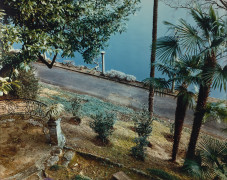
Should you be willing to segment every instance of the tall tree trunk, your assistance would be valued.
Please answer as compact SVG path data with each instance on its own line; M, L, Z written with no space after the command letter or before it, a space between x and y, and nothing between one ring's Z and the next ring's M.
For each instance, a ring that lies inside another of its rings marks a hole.
M182 95L177 98L177 105L175 113L175 123L174 138L174 142L172 152L172 157L171 161L175 162L178 150L180 140L181 136L182 128L183 130L183 125L186 113L186 111L188 106L188 102L184 102L184 95Z
M194 118L192 130L189 144L188 149L186 156L186 160L187 159L193 160L195 157L195 153L196 145L199 135L202 123L203 118L205 113L205 110L212 83L212 79L211 79L205 84L201 84L200 87L197 104L196 109L194 116ZM204 68L203 73L207 73L206 67L207 68L214 68L216 65L216 56L213 50L212 51L210 56L209 54L204 65Z
M154 0L153 13L153 24L152 41L152 45L151 56L150 63L151 61L150 76L152 78L154 78L155 74L155 68L153 64L151 64L155 62L156 53L156 49L157 33L157 27L158 11L158 0ZM149 110L151 118L153 116L154 106L154 87L152 86L150 86L149 93Z

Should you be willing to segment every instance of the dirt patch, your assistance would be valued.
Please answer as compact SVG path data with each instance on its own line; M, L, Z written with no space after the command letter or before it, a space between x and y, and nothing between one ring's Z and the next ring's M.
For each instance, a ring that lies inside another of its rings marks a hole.
M97 136L93 139L93 143L97 146L106 147L106 146L111 147L111 143L108 139L104 141Z
M16 117L9 119L0 120L0 135L1 133L0 140L0 179L9 177L18 173L26 169L35 164L39 160L46 157L49 153L50 147L46 142L46 138L42 131L41 127L29 124L28 119L24 120Z
M167 141L172 142L174 141L173 135L169 133L163 133L163 135L166 139Z

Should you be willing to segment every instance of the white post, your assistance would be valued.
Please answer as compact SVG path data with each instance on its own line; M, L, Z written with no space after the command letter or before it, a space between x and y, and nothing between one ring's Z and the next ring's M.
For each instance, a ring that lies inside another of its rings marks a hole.
M105 51L101 51L102 59L102 73L104 76L105 72L105 59L104 54L105 56Z

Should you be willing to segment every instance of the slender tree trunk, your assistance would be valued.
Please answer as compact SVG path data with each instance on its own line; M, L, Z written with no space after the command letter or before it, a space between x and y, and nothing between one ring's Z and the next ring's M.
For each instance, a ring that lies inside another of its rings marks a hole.
M188 103L183 101L184 95L182 95L177 98L177 105L175 113L175 123L174 138L174 142L172 152L172 157L171 161L175 162L178 150L180 140L181 136L182 128L183 130L183 125L186 113L187 107L188 107Z
M189 144L188 149L186 156L186 159L194 160L195 154L196 145L199 135L202 123L202 122L205 112L206 105L210 91L211 86L212 82L212 78L210 81L205 84L201 84L200 87L197 104L196 109L194 116L194 118L192 130ZM214 68L216 65L216 56L214 52L212 50L211 55L208 55L208 57L204 66L204 68L209 68ZM204 69L203 72L204 73L208 72L206 70L206 69Z
M175 91L175 80L172 81L172 85L171 92L174 93ZM176 76L176 75L175 73L173 78L177 77Z
M156 53L156 49L157 33L157 27L158 11L158 0L154 0L153 13L153 24L152 41L152 45L151 56L150 63L151 61L150 76L152 78L154 78L155 74L155 68L153 64L151 64L155 62ZM150 86L149 93L149 110L151 118L153 116L154 106L154 87L152 86Z

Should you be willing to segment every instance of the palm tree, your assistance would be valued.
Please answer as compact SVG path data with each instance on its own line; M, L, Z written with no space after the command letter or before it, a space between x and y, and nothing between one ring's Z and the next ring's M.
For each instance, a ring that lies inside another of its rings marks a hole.
M155 67L153 65L154 61L155 63L156 53L156 49L157 33L157 26L158 10L158 0L154 0L153 11L153 24L152 39L152 43L151 58L150 77L150 78L154 78L155 74ZM151 85L149 89L149 106L148 106L151 118L152 118L154 109L154 87Z
M176 59L178 60L168 63L166 62L165 64L159 63L155 63L155 67L164 74L166 74L170 79L170 81L174 81L173 80L177 82L182 85L177 87L178 94L177 95L177 104L175 114L175 121L174 140L172 152L172 157L171 161L175 162L178 150L180 140L183 127L183 125L186 113L188 107L192 108L194 104L195 95L192 91L188 91L188 86L193 83L198 83L199 77L198 78L199 73L201 70L199 69L201 65L200 60L201 59L195 56L190 57L188 56L184 56ZM157 44L159 44L159 45L163 43L165 44L169 39L162 38L158 40ZM161 51L158 47L159 52L159 56L161 53L165 53L165 51Z
M169 36L169 41L166 42L166 44L157 44L157 52L165 50L165 53L161 53L160 57L166 60L171 60L174 54L186 54L189 56L193 56L195 55L199 57L203 60L203 65L201 74L201 78L204 82L200 81L199 87L199 92L193 125L189 144L186 158L190 159L194 159L195 150L197 141L205 112L205 109L210 90L213 83L213 88L217 88L223 86L221 85L226 85L226 81L227 77L225 72L226 68L221 68L218 65L218 61L221 56L224 48L224 52L227 52L226 47L226 41L227 35L225 29L225 24L215 13L212 7L210 9L208 14L204 13L199 7L191 10L191 14L196 23L196 27L194 27L189 24L184 20L180 18L180 25L175 25L165 21L166 26L167 25L175 32L174 36ZM219 74L222 73L221 77L216 75L218 71L213 71L219 68ZM172 46L169 45L172 43Z

